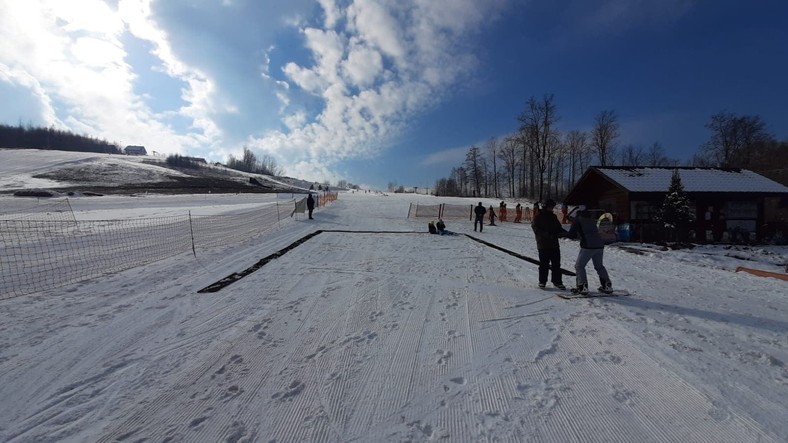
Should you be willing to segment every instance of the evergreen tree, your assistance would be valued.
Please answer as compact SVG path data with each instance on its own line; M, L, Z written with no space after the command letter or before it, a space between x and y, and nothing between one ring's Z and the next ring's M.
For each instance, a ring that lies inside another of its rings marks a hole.
M660 209L656 217L657 221L661 223L665 231L668 240L675 240L678 234L683 239L687 226L694 220L695 216L683 186L680 175L678 170L674 170L672 175L671 182L664 200Z

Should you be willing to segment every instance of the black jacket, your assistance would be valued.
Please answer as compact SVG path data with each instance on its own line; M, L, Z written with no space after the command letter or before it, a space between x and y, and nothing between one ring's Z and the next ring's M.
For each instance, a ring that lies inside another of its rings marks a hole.
M556 215L551 211L539 211L532 223L532 228L535 234L538 249L558 249L559 245L558 238L567 236L566 232L558 220Z
M487 211L485 207L481 205L477 205L474 210L477 218L483 218Z

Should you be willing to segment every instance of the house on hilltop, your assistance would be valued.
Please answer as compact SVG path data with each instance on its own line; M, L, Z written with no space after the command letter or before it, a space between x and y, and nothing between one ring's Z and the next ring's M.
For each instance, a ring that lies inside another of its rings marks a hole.
M142 146L129 145L124 148L124 153L127 155L147 155L146 147Z
M719 241L735 241L739 239L748 239L753 233L758 241L780 236L784 239L788 238L788 187L748 170L727 168L665 167L607 167L593 166L588 169L564 199L567 205L585 205L590 208L601 208L615 215L616 223L629 223L633 241L651 241L659 239L660 228L655 218L668 190L674 170L678 170L683 186L695 215L695 223L690 228L692 237L696 242Z

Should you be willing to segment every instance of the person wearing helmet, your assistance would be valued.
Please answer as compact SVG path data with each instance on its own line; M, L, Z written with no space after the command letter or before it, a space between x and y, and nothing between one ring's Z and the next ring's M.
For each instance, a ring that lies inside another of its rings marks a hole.
M597 224L585 207L582 205L577 209L570 229L567 236L570 238L580 238L580 248L575 266L576 274L576 287L571 291L584 295L589 294L586 268L587 263L591 260L599 277L601 286L597 289L601 292L608 293L613 293L612 284L607 271L603 263L604 253L604 242L599 234Z

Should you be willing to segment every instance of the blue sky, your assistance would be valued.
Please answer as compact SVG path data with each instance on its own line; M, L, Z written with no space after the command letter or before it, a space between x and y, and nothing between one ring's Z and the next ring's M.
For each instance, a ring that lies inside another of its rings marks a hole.
M222 161L246 148L273 157L289 176L320 181L342 180L383 189L389 181L406 186L430 187L462 162L469 147L513 133L528 98L554 93L562 131L590 129L599 111L615 110L621 126L620 147L629 144L645 148L659 141L670 158L688 160L710 136L704 127L712 114L722 111L761 116L777 139L788 140L788 4L779 0L563 0L548 1L502 0L298 0L274 1L252 0L0 0L0 123L54 126L126 144L140 144L162 154L178 153Z

